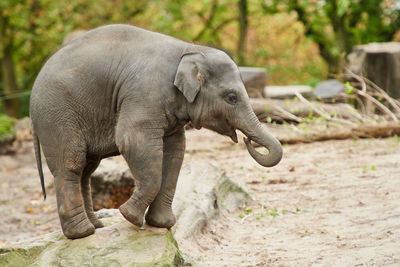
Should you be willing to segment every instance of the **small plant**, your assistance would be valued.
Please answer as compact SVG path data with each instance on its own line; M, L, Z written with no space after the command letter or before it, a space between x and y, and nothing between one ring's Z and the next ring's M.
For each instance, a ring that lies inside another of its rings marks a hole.
M353 92L354 87L349 83L351 82L347 82L344 84L346 89L346 94L350 95L354 93Z
M278 210L275 208L273 208L273 209L269 211L269 215L274 218L279 215Z
M247 215L251 213L253 211L251 210L253 209L249 208L245 210L245 212Z
M267 105L269 104L265 104L265 113L268 114L272 111L271 110L269 106Z
M362 168L361 173L364 174L367 172L367 167L365 164Z

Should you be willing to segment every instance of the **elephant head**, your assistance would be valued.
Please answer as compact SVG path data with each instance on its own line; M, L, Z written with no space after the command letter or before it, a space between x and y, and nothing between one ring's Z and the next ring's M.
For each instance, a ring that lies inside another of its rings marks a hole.
M238 142L236 133L236 129L240 130L248 137L243 139L250 154L261 166L270 167L278 164L282 157L282 148L280 142L265 129L261 124L253 111L246 91L237 66L227 54L219 50L211 48L207 48L201 52L190 52L183 55L179 64L175 78L174 85L182 92L188 103L188 113L194 127L198 129L202 127L213 130L223 135L229 136L234 142ZM251 144L251 140L268 149L269 153L265 155L258 152Z

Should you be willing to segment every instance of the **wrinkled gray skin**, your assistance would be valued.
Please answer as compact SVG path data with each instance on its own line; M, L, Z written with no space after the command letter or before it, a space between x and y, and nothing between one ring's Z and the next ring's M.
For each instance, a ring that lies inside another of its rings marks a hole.
M145 211L149 207L145 217L147 223L154 226L170 228L176 223L171 206L179 173L184 155L185 145L184 125L190 122L198 129L204 127L230 137L237 143L235 129L239 129L249 138L245 140L249 152L254 159L263 166L275 166L283 156L280 143L261 126L253 111L236 65L225 53L216 49L187 43L161 34L126 25L109 25L92 30L74 39L51 57L43 67L36 80L31 94L30 111L36 156L44 190L39 147L40 143L49 168L54 176L59 216L64 234L69 238L80 238L93 234L95 229L103 226L93 211L90 187L90 176L103 158L121 154L126 160L135 178L136 188L130 199L120 207L120 211L127 220L138 226L142 225ZM263 156L251 146L250 139L269 149L269 154Z

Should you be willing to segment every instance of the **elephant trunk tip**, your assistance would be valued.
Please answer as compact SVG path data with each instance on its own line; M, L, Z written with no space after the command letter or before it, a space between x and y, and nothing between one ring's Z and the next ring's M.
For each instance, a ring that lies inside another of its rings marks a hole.
M246 138L244 137L243 139L246 145L248 151L251 156L261 165L265 167L272 167L276 165L281 161L283 154L282 146L281 145L279 141L275 139L275 143L271 146L265 146L268 150L270 152L266 155L264 155L258 152L251 143L251 139L250 138Z

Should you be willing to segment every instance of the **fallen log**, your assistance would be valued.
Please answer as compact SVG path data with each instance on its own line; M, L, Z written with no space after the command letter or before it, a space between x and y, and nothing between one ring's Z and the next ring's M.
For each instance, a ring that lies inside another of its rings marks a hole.
M303 121L303 118L312 117L319 117L320 115L310 106L300 101L292 100L291 101L285 100L260 99L251 98L250 101L252 107L256 115L260 121L265 122L275 121L280 122L294 122L299 123ZM354 121L358 121L362 119L358 111L348 104L342 103L327 104L314 101L311 101L312 105L319 110L321 110L333 117Z
M307 131L298 129L288 132L287 129L284 131L275 131L274 135L278 138L280 142L285 144L308 143L319 141L352 139L367 138L384 138L391 137L396 135L400 136L400 123L387 122L383 123L363 125L363 124L353 127L342 125L335 127L321 127L321 124L314 129L311 125Z

